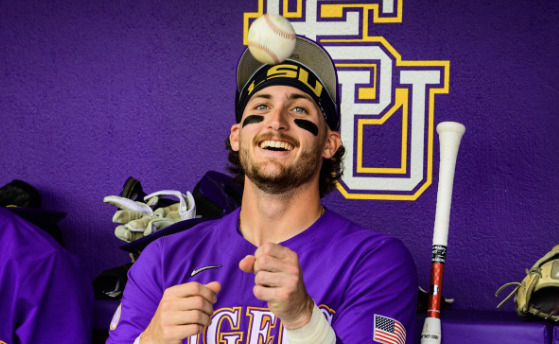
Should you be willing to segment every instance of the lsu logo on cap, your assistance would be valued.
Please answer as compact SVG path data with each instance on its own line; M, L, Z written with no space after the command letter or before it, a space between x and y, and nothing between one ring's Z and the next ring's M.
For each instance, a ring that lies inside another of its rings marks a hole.
M114 330L116 329L120 319L121 313L121 308L122 304L120 304L116 310L111 321L110 326L110 330Z
M324 87L316 77L314 77L314 73L310 72L301 66L289 64L278 64L280 65L275 65L268 69L265 78L258 81L255 78L251 83L247 89L248 95L250 95L257 86L266 81L276 78L284 78L293 79L303 84L319 98L321 97ZM314 86L310 85L314 82Z

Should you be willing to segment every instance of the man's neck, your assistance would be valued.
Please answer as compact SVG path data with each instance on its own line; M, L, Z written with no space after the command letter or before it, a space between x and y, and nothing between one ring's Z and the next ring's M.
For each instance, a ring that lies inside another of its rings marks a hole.
M240 216L240 229L245 239L257 247L266 242L280 243L302 232L308 228L322 215L323 209L320 203L320 198L317 183L307 183L299 187L280 194L269 194L259 189L247 179L245 185Z

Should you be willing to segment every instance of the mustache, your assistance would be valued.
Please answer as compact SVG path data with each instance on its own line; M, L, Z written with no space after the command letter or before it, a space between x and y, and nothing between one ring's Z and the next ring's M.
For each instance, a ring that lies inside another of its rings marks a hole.
M255 145L258 145L258 143L265 140L276 139L287 142L291 144L295 147L299 147L300 143L297 139L287 135L283 133L265 133L259 135L255 137L254 142Z

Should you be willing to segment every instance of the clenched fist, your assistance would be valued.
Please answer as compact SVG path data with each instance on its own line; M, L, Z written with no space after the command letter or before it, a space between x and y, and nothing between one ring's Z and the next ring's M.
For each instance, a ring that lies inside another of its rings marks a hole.
M216 296L221 288L220 282L211 282L205 285L195 282L190 282L183 284L174 286L166 289L155 313L150 323L139 339L141 344L181 344L185 338L198 334L203 332L205 327L211 325L211 318L213 314L213 304L217 301Z
M256 298L268 302L268 308L281 319L286 329L291 330L303 327L310 321L312 313L314 302L306 291L297 254L291 250L278 244L266 243L257 249L254 255L247 256L240 261L239 268L245 272L255 274L255 286L253 291Z

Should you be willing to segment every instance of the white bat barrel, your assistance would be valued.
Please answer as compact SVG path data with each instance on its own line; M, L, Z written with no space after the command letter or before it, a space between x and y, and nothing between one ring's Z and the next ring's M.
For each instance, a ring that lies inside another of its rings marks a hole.
M449 222L452 194L455 169L458 151L462 137L465 132L465 126L456 122L442 122L438 124L436 129L439 136L440 146L440 160L439 175L437 199L433 239L433 245L438 245L447 246Z

